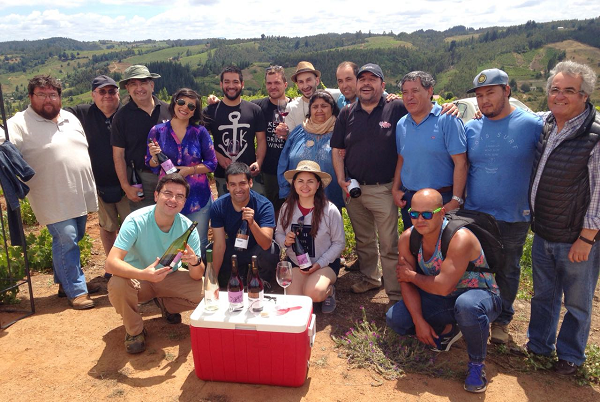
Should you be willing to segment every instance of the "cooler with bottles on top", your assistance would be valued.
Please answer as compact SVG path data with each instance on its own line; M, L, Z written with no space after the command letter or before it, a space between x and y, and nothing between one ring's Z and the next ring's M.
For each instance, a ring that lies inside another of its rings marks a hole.
M219 308L216 312L205 311L203 300L194 311L190 318L191 341L196 375L203 380L274 385L298 387L304 384L316 329L315 316L312 312L312 299L306 296L265 295L264 305L262 313L249 312L247 294L244 294L244 310L230 313L227 292L219 292ZM276 304L290 309L278 310Z

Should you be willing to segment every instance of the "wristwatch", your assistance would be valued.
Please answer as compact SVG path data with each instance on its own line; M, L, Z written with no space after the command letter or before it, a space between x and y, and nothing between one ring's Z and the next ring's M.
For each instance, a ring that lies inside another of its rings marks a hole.
M458 196L454 195L453 194L452 200L456 200L459 204L461 207L464 203L464 200Z

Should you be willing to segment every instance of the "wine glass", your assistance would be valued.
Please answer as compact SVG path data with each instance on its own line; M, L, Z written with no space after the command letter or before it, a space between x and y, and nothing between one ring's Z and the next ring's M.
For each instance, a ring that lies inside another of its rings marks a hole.
M277 263L276 272L276 279L279 285L284 288L284 303L285 305L286 288L291 284L292 280L292 266L290 262L286 261L281 261Z
M279 99L277 105L278 112L282 119L283 119L288 115L289 111L288 109L287 111L287 103L288 103L286 98L282 99Z
M239 141L237 140L230 140L227 146L227 151L231 159L235 161L236 157L239 153L241 149L241 145Z

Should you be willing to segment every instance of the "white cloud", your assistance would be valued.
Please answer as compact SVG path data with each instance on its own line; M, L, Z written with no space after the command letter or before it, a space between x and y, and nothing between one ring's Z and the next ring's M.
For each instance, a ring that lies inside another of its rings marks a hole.
M523 3L516 0L507 0L500 5L482 5L480 1L470 0L443 2L436 0L415 1L411 0L401 3L396 0L383 0L370 5L362 0L331 0L327 3L313 0L292 4L261 0L254 0L239 2L215 0L176 0L172 2L153 0L99 0L92 4L79 0L21 0L18 8L13 1L0 1L0 10L7 9L10 14L0 18L0 41L45 38L59 36L91 41L101 39L128 40L159 39L185 39L215 37L238 38L258 37L263 33L267 35L300 36L332 32L354 32L360 30L364 32L410 32L420 29L444 30L457 25L477 28L489 26L504 26L522 24L529 20L546 21L599 16L600 3L577 0L549 0Z

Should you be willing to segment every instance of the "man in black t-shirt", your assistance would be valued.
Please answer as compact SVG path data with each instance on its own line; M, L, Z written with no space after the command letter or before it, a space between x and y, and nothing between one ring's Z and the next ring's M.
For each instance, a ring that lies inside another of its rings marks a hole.
M264 98L251 101L260 107L263 113L266 123L266 142L267 146L265 158L261 169L264 187L264 194L274 206L276 212L279 210L284 200L279 198L279 188L277 180L277 169L279 158L285 143L285 139L276 135L276 128L281 119L278 112L278 101L283 100L290 101L286 98L285 91L288 85L283 67L279 66L271 66L266 69L265 78L266 89L269 96Z
M207 106L203 111L206 128L211 132L218 162L218 166L214 172L219 196L227 193L224 170L233 162L243 162L250 167L252 177L257 177L260 173L267 149L265 136L266 126L263 113L260 107L250 102L241 99L241 94L244 87L242 72L237 66L225 67L220 76L220 86L224 95L222 101ZM264 192L261 183L254 182L254 190L260 193ZM253 146L256 138L256 150Z

